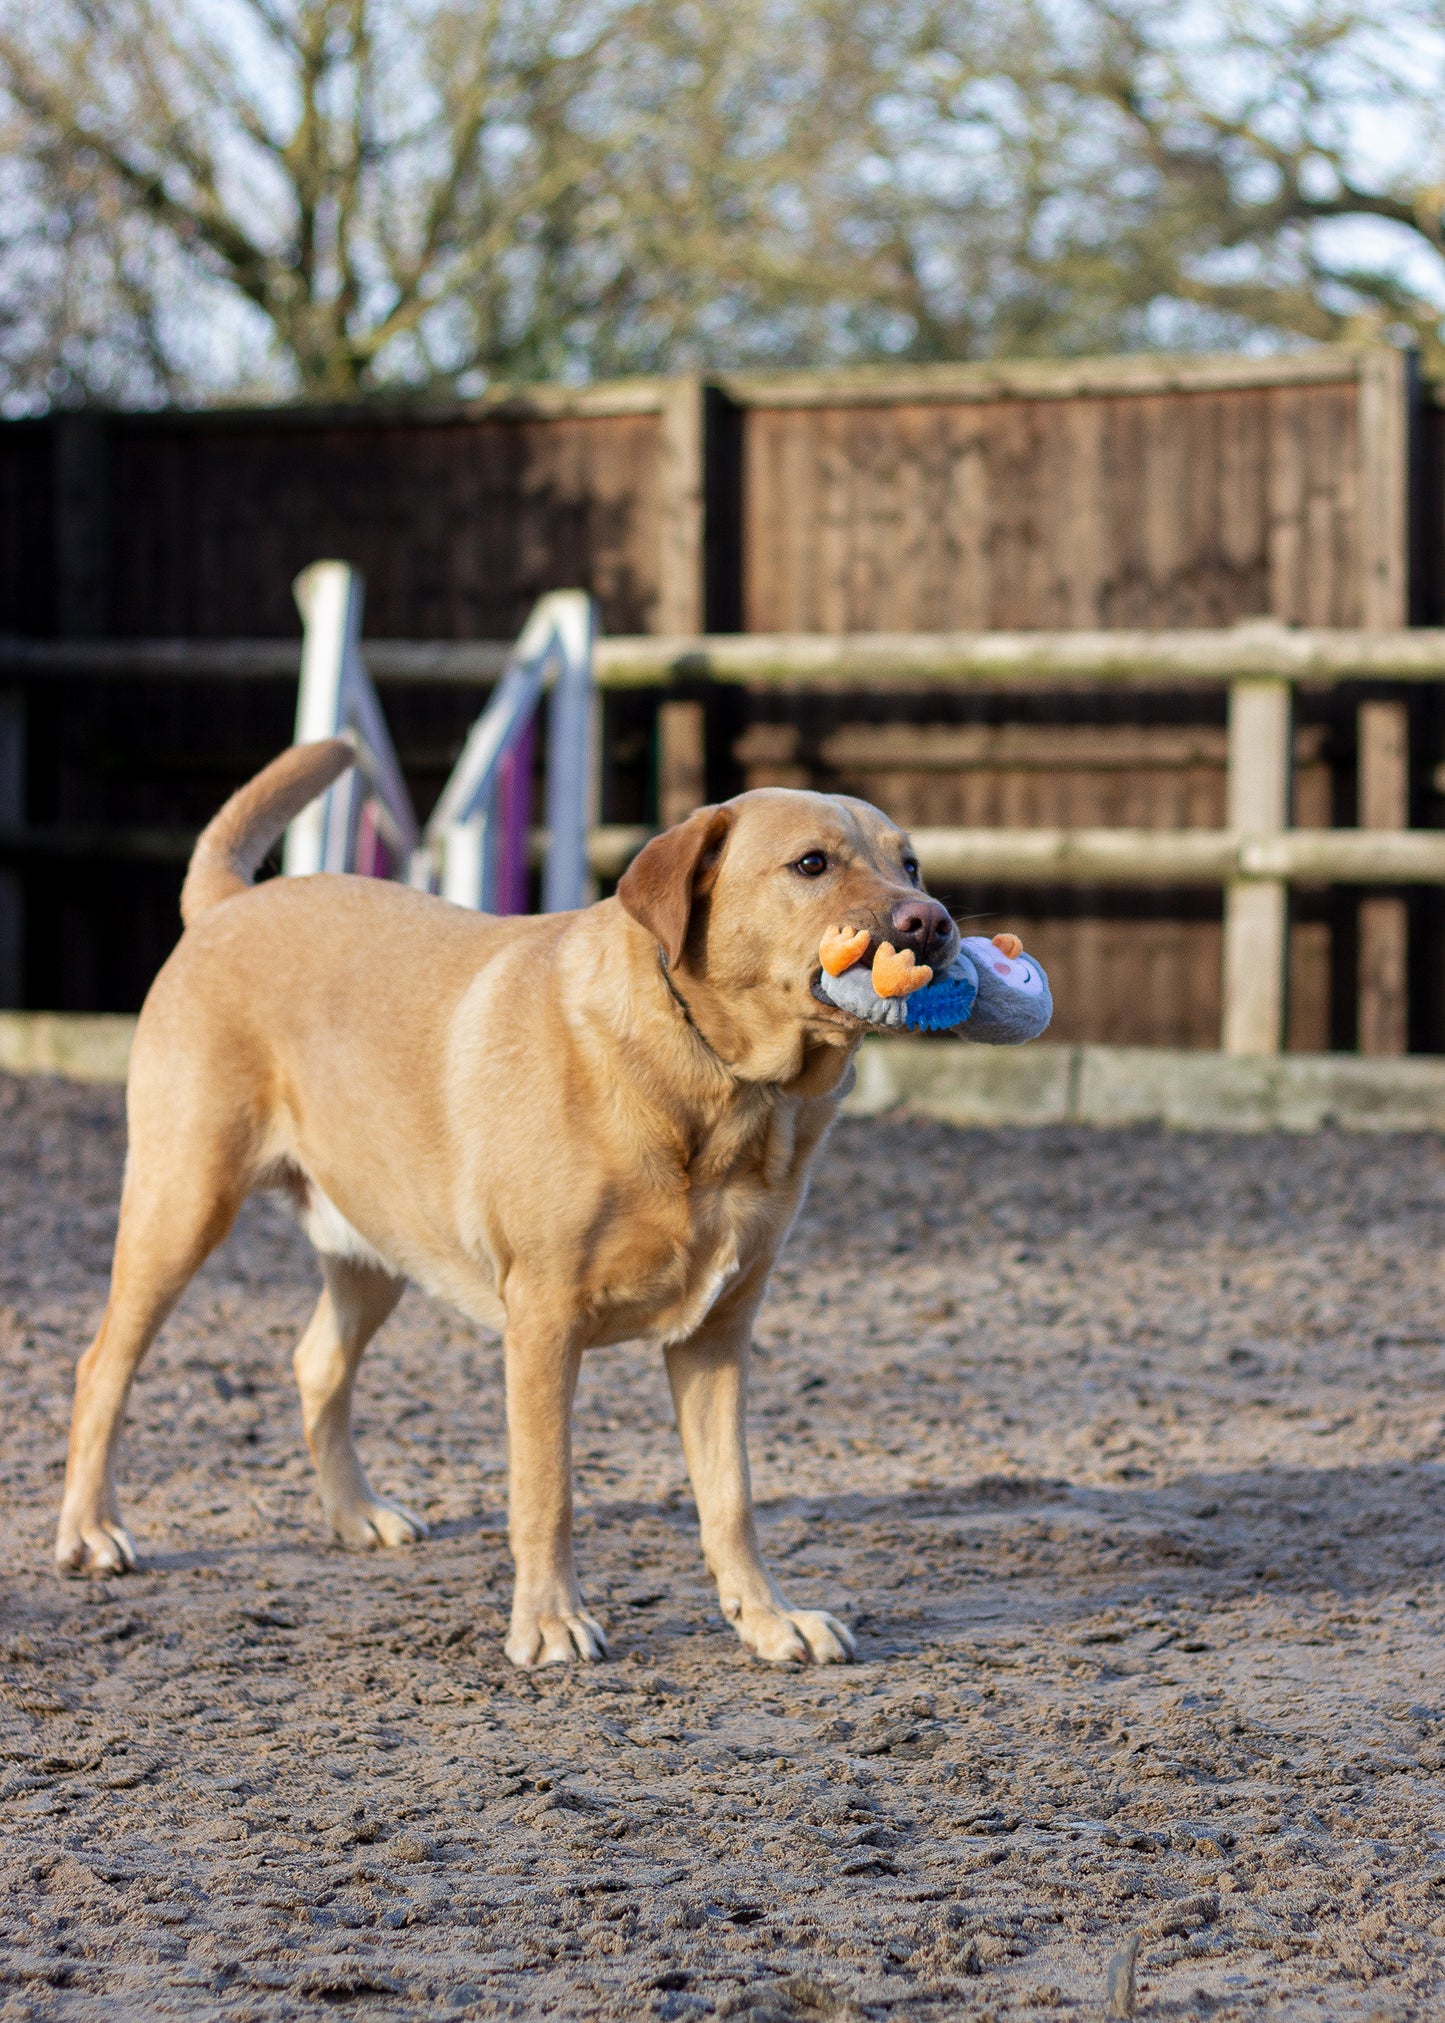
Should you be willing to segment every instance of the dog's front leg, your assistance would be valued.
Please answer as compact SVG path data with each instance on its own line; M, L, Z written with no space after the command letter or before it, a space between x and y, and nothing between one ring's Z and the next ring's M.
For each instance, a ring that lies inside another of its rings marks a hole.
M762 1559L753 1513L745 1433L746 1391L754 1297L711 1317L691 1338L667 1346L665 1354L686 1459L698 1507L704 1556L718 1587L721 1609L747 1648L768 1662L846 1662L856 1654L849 1630L828 1612L790 1608Z
M504 1337L509 1464L509 1530L515 1570L514 1601L505 1655L523 1669L579 1657L592 1662L607 1656L605 1633L584 1608L576 1575L572 1539L572 1411L581 1354L562 1331L533 1322L512 1321Z

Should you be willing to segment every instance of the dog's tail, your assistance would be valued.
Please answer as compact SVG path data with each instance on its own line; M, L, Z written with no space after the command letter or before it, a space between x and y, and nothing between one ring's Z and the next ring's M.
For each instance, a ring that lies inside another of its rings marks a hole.
M179 901L183 922L187 927L209 908L249 888L266 853L296 815L355 761L355 749L348 739L340 737L291 747L231 796L197 839Z

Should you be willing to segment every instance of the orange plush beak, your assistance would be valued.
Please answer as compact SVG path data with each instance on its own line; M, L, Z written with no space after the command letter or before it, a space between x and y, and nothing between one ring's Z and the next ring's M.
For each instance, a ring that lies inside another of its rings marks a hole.
M858 962L866 951L870 938L869 930L839 927L826 930L820 943L819 956L822 967L831 976L839 976Z
M872 968L872 985L879 998L904 998L931 982L933 974L931 967L918 964L912 950L895 951L891 944L884 942L876 951Z

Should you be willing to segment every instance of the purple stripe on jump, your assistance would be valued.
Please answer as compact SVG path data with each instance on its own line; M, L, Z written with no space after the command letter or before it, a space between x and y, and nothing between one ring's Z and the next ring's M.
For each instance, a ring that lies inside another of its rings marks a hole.
M393 876L395 867L392 860L392 854L379 830L374 800L368 798L363 804L358 817L355 853L355 869L360 875L385 879Z
M535 720L530 721L500 763L495 801L499 842L494 906L498 914L520 914L528 911L528 851L535 752Z

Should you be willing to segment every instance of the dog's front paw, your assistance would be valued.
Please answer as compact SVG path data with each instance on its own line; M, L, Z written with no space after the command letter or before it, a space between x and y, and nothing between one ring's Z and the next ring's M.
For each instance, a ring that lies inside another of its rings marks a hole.
M755 1655L771 1664L824 1664L852 1662L857 1652L851 1632L828 1612L753 1605L745 1607L730 1617L744 1646Z
M62 1575L117 1575L135 1570L138 1556L132 1541L123 1526L115 1519L73 1519L62 1516L55 1552L57 1569Z
M608 1656L606 1634L579 1601L555 1610L514 1607L510 1630L504 1646L506 1658L521 1669L572 1661L599 1662Z
M388 1499L373 1496L365 1501L343 1506L334 1506L327 1511L328 1520L337 1538L351 1549L367 1550L379 1546L396 1547L412 1544L429 1536L429 1529L425 1522L401 1505Z

